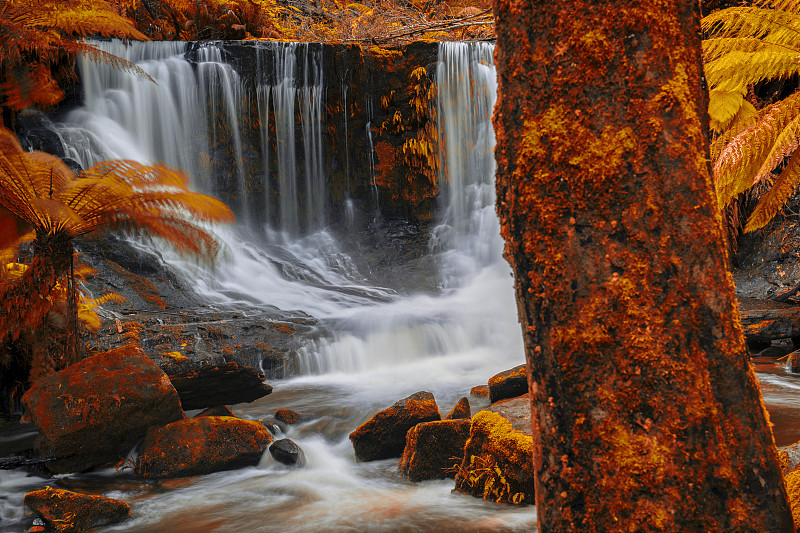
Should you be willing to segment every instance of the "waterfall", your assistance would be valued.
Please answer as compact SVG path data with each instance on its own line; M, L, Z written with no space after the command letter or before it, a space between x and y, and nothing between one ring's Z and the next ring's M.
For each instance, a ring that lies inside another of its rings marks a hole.
M452 270L445 281L446 286L468 277L469 273L498 261L501 255L503 245L494 208L495 140L491 117L497 94L496 70L493 63L493 45L486 43L468 43L448 42L440 44L437 71L437 115L439 138L440 180L447 205L441 224L435 232L437 246L446 250L463 251L448 264Z

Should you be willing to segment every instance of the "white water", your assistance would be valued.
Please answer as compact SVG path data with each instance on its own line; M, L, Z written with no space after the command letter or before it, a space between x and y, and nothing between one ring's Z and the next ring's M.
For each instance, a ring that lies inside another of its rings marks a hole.
M501 258L502 243L494 210L491 110L497 88L489 44L451 44L440 47L438 115L449 207L431 238L431 253L439 255L441 292L417 292L400 278L391 288L371 285L331 233L322 231L298 238L300 227L322 227L322 219L299 220L300 185L313 208L316 194L325 194L315 183L322 175L321 142L322 77L305 71L297 82L297 44L281 44L276 59L274 82L257 90L263 129L272 106L277 144L280 228L270 231L267 243L251 240L245 227L217 229L226 246L213 273L163 251L166 260L202 294L218 305L257 309L267 306L304 311L321 320L332 333L299 349L305 375L272 384L276 392L256 402L234 406L237 415L255 419L267 417L279 407L315 415L315 420L290 429L288 435L304 449L309 464L302 470L288 470L265 459L260 467L152 485L106 475L75 477L88 487L132 503L134 520L104 530L115 531L529 531L535 528L535 509L500 506L452 493L453 480L412 484L399 477L395 460L356 463L347 434L375 412L420 389L433 392L443 413L495 373L523 362L523 352L509 267ZM160 82L157 88L93 66L83 66L83 76L99 71L86 107L70 115L71 124L60 126L66 142L75 138L92 139L87 149L74 151L76 159L87 165L93 158L124 157L148 161L163 160L190 170L198 187L214 190L196 155L208 149L208 136L186 136L209 116L196 106L212 77L223 92L231 128L237 102L234 71L214 58L199 79L171 43L152 45L157 59L137 50L124 51ZM0 517L16 519L24 491L35 485L13 471L0 488L13 492L8 505L0 502ZM296 167L294 105L301 106L306 173L300 177ZM194 139L189 145L174 145L170 139ZM473 398L473 410L484 406Z

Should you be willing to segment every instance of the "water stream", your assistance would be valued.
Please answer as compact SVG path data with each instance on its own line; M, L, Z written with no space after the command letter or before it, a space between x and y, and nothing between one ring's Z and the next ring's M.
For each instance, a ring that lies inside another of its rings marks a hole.
M266 419L279 407L313 415L310 421L288 428L287 433L304 451L309 464L293 471L273 462L268 453L259 466L187 479L146 482L110 471L59 477L58 485L129 501L134 519L101 531L158 532L238 531L276 532L535 531L536 508L501 506L451 492L453 480L410 483L399 475L396 460L358 463L347 435L377 411L420 389L433 392L443 414L474 386L524 360L510 269L501 256L502 242L494 209L494 139L490 117L497 91L491 44L482 43L442 43L439 48L437 112L445 206L430 237L430 271L425 274L436 279L437 290L423 290L410 278L376 285L328 225L321 198L326 194L322 118L326 85L339 80L322 80L321 57L313 45L267 42L257 56L259 68L270 69L255 89L263 164L260 180L278 184L279 197L249 198L237 114L244 98L236 71L224 61L213 43L203 46L196 69L184 58L186 43L110 43L102 44L108 51L138 63L158 84L99 65L80 63L86 104L57 125L68 155L85 166L102 159L121 158L164 162L187 171L197 189L214 194L211 148L224 134L235 160L232 174L239 201L234 207L241 225L216 229L225 245L213 272L162 250L163 258L201 294L219 306L257 309L266 306L303 311L319 319L332 334L307 343L299 351L302 375L273 383L274 393L253 403L232 406L239 417ZM18 531L31 525L21 503L25 493L46 483L19 470L0 475L0 531ZM794 414L800 407L792 398L800 382L772 367L759 375L772 386L766 394L769 405L788 405ZM278 223L253 236L257 212L275 213ZM277 169L268 167L269 136L275 136ZM295 146L295 113L301 116L302 144ZM301 150L305 156L305 170L299 173L294 161ZM779 445L794 442L800 435L781 434ZM297 54L306 54L303 71L298 71ZM487 403L472 397L473 413ZM218 108L206 108L204 101L215 101ZM218 121L220 130L204 126Z

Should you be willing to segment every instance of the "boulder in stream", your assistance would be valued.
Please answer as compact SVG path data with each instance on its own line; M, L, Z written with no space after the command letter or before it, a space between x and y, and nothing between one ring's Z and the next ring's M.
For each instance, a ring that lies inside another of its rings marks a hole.
M202 411L194 416L195 418L199 417L216 416L225 416L236 417L235 413L226 405L218 405L220 406L210 407Z
M399 462L399 468L402 474L410 480L415 482L431 479L455 478L455 472L462 460L465 445L470 433L470 419L461 419L434 421L418 424L408 431L406 439L406 445L402 456Z
M306 421L311 417L301 414L289 409L277 409L274 414L275 419L286 425L291 425Z
M150 428L140 446L135 470L138 475L147 478L185 477L238 468L257 464L266 448L273 439L269 431L259 422L231 417L208 416L177 421L160 428Z
M528 388L527 377L525 365L523 364L495 375L488 381L490 402L494 403L500 400L516 397L528 393Z
M131 517L130 506L123 501L97 495L87 495L65 490L46 487L46 488L28 493L24 498L24 503L43 520L48 530L63 533L80 533L93 528L123 521Z
M501 503L522 504L534 504L533 440L531 435L530 416L530 400L528 394L520 397L501 401L484 410L478 412L472 419L469 438L465 446L463 458L455 479L455 490L484 499Z
M270 453L275 460L285 465L300 467L305 464L305 457L300 447L290 439L281 439L272 443L269 448Z
M390 407L379 412L351 433L349 437L354 447L356 458L361 461L370 461L391 458L400 457L405 449L407 432L417 424L442 419L433 395L429 392L422 391L400 400Z
M22 401L27 413L41 434L37 444L41 456L53 455L56 460L47 463L47 468L54 473L82 472L97 467L113 465L123 459L150 426L161 426L183 418L183 414L177 393L165 374L136 347L127 346L87 358L61 371L42 379L23 396Z
M169 374L169 378L179 395L183 408L187 410L211 407L223 404L233 404L253 401L271 393L273 388L264 382L265 376L252 368L241 366L235 362L229 362L211 366L201 366L191 370Z

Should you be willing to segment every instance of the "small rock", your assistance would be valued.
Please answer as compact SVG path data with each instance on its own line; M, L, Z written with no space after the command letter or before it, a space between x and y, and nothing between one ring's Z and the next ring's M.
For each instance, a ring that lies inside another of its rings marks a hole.
M800 350L797 350L789 354L786 365L790 372L795 373L800 373Z
M397 402L392 406L377 413L353 432L349 436L355 451L356 458L361 461L370 461L397 457L401 456L405 448L407 431L419 423L442 419L434 397L430 392L421 391Z
M41 433L38 445L40 455L46 457L52 454L57 460L47 463L47 469L54 473L82 472L97 467L115 464L122 460L150 426L159 426L184 418L178 396L167 377L138 347L126 346L87 358L40 381L23 396L22 401L29 416Z
M257 464L267 446L273 439L269 431L259 422L230 417L215 417L211 416L177 421L160 428L150 428L140 446L135 470L138 475L148 478L181 477L205 474L218 471L238 468Z
M305 465L305 458L301 449L290 439L281 439L272 443L269 448L270 453L275 460L283 464L290 466L295 466L299 467Z
M91 496L64 490L48 487L41 490L31 492L25 495L23 502L43 520L46 527L60 533L81 532L97 527L126 520L131 517L129 505L123 501L102 496ZM34 528L41 527L34 523Z
M488 383L490 394L490 402L494 403L500 400L519 396L528 393L527 377L525 365L523 364L506 371L497 374L491 378Z
M195 414L195 418L199 417L214 416L225 416L236 417L232 410L226 405L221 405L219 406L211 407L204 410L196 415Z
M288 409L277 409L274 415L277 420L287 425L291 425L303 421L307 418L304 415Z
M778 454L782 472L784 475L795 468L800 462L800 441L781 449Z
M406 445L402 456L399 462L399 470L410 480L416 482L429 479L443 479L447 477L453 478L463 456L465 444L469 436L470 428L470 419L457 419L419 423L407 432Z
M489 389L488 385L479 385L471 388L470 393L471 396L480 397L489 397Z
M451 410L445 418L445 420L462 419L467 419L471 418L471 410L469 402L467 398L463 396Z

